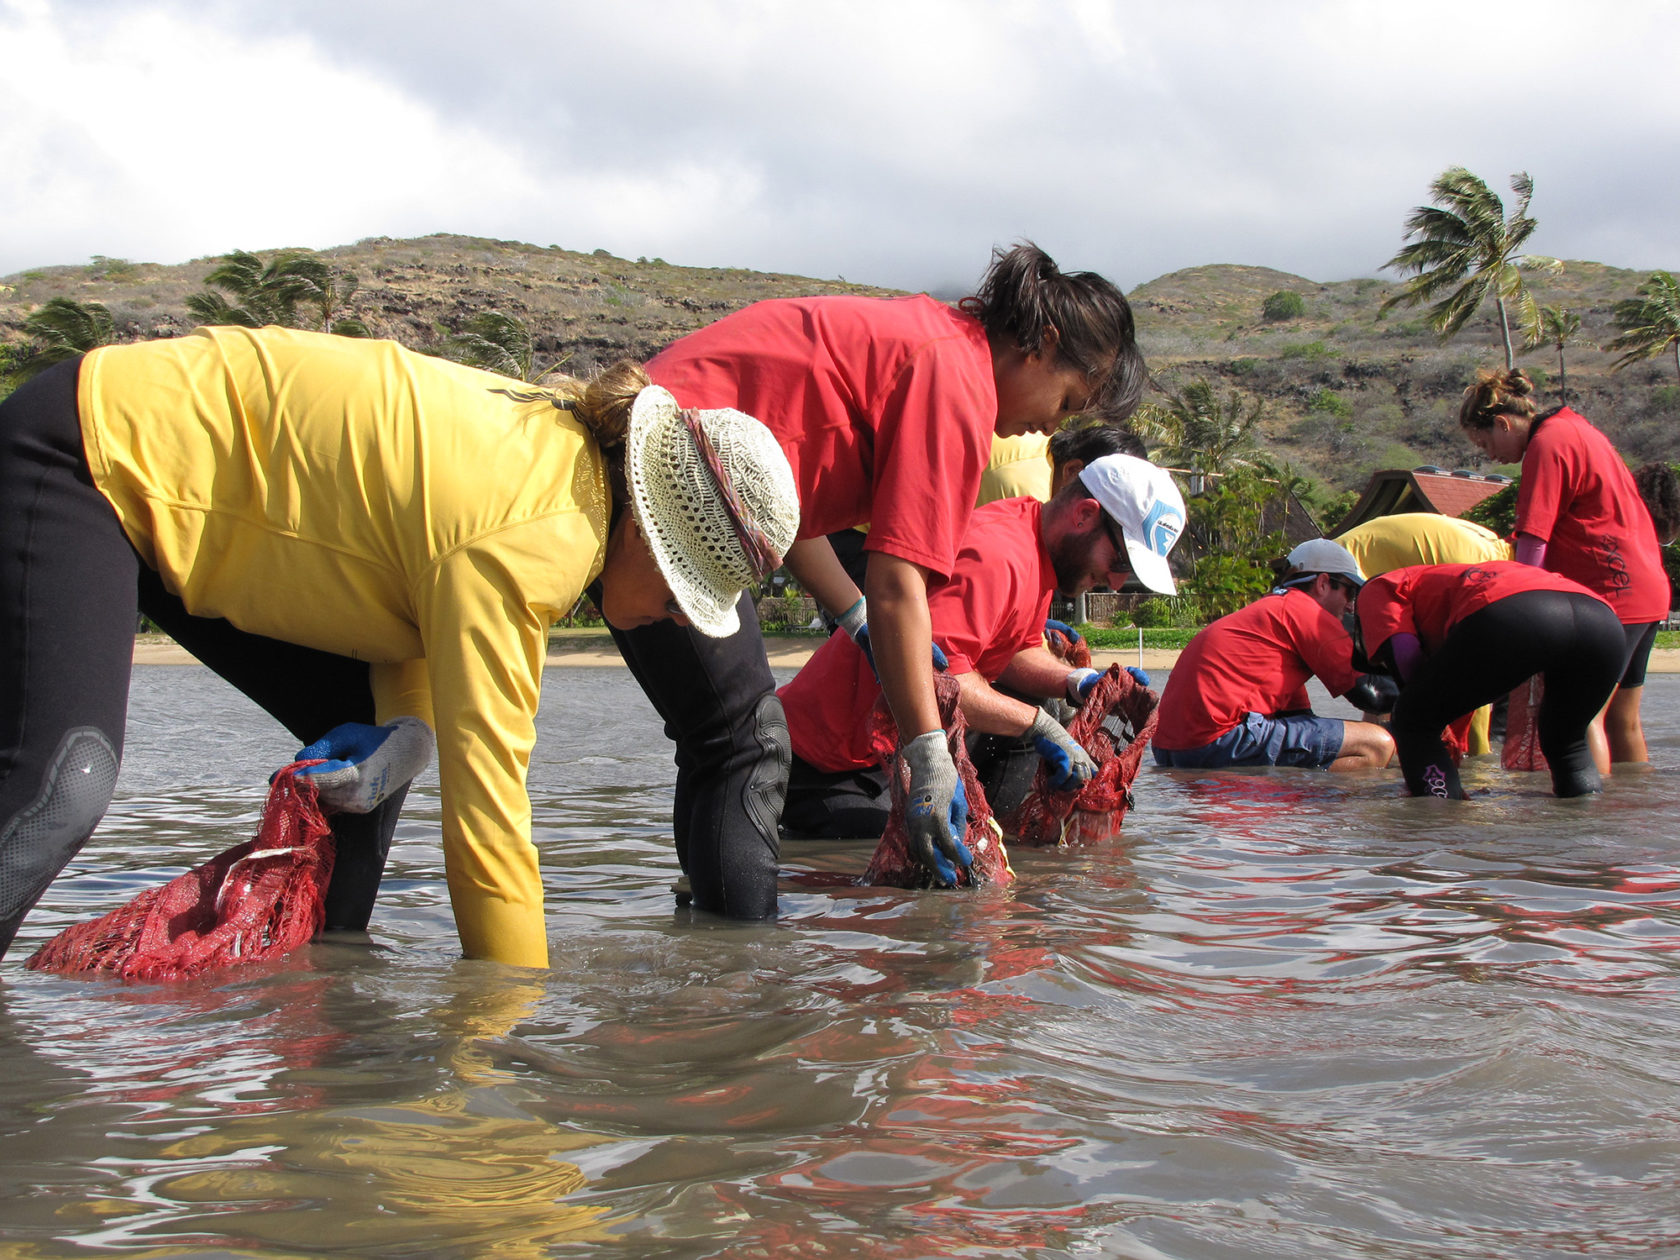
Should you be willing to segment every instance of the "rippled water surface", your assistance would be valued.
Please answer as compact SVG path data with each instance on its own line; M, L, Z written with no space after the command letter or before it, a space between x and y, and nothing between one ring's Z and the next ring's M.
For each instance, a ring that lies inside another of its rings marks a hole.
M781 921L758 927L694 921L673 910L669 748L636 686L618 669L550 670L532 788L548 893L553 969L543 974L460 960L441 878L434 776L412 794L371 936L315 945L277 966L171 986L123 986L25 973L19 960L55 929L110 906L251 834L267 773L292 750L279 730L203 670L157 666L136 671L129 751L116 802L98 837L51 891L0 971L0 1252L8 1256L724 1256L1511 1257L1680 1255L1680 860L1680 677L1652 677L1645 703L1655 768L1615 779L1599 800L1555 802L1540 778L1470 767L1468 806L1401 799L1396 775L1142 773L1122 837L1079 852L1015 851L1016 885L964 895L856 888L828 877L863 870L868 844L789 845Z

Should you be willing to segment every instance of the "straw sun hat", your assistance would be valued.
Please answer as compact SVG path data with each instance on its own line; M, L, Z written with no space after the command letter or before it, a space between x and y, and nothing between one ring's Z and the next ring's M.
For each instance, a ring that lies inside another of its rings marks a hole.
M774 435L756 419L733 409L685 411L663 387L649 386L639 392L633 405L626 445L627 478L634 517L681 610L698 631L716 638L734 634L740 625L735 606L742 590L778 568L797 531L800 507L792 470Z

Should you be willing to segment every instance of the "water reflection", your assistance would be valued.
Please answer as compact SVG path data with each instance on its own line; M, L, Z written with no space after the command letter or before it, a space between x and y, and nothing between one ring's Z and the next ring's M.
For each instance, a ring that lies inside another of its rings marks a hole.
M0 1177L7 1255L849 1255L1399 1256L1657 1255L1672 1247L1680 1169L1680 1037L1675 968L1680 872L1668 833L1680 795L1680 679L1654 678L1647 692L1655 771L1614 779L1602 801L1565 803L1484 763L1468 770L1469 808L1399 799L1393 775L1143 773L1121 838L1072 852L1017 852L1015 884L956 897L852 887L868 846L822 843L789 851L782 921L762 926L699 921L673 908L667 747L636 688L617 670L551 676L533 794L550 904L553 969L542 975L457 960L436 842L436 786L418 786L371 936L312 947L283 966L166 988L83 983L6 968L0 983ZM29 925L21 949L244 836L255 823L262 779L284 741L198 670L140 670L128 763L107 827Z

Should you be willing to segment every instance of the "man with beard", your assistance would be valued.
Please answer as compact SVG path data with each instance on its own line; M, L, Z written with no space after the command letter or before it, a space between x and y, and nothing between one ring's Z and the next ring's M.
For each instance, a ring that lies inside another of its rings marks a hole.
M1103 581L1117 588L1129 573L1161 594L1176 593L1166 559L1186 523L1183 500L1167 472L1131 455L1110 455L1091 461L1045 504L1031 498L1002 499L975 510L949 580L929 592L933 637L962 688L961 709L974 732L1031 738L1060 784L1074 785L1094 772L1090 758L1055 719L1031 703L1002 694L991 684L1002 683L1023 696L1064 697L1079 704L1096 674L1071 669L1041 645L1052 594L1076 595ZM780 689L794 755L783 828L792 837L865 837L881 835L889 812L886 777L869 746L868 722L881 688L866 657L847 636L836 635L821 647L795 679Z

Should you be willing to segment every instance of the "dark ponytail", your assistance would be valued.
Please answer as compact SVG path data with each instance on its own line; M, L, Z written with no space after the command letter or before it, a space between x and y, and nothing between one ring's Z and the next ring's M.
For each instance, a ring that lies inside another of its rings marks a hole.
M1093 388L1092 402L1086 413L1111 423L1126 419L1140 402L1147 377L1141 353L1136 347L1133 314L1123 294L1109 280L1092 272L1062 273L1047 254L1029 241L1007 250L997 249L976 293L959 303L962 310L978 319L991 339L1031 352L1042 350L1048 331L1055 330L1057 360L1080 371Z

